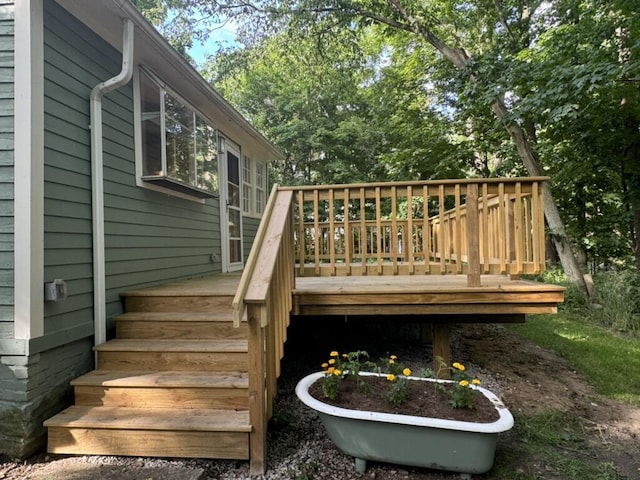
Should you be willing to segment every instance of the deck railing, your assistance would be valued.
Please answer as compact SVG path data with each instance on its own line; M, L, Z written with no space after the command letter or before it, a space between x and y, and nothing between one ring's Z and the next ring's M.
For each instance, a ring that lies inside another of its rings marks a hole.
M292 293L295 285L294 268L294 242L293 233L294 221L292 209L293 191L278 191L277 184L272 190L240 282L233 304L235 326L239 325L246 308L249 331L248 340L249 362L249 412L252 429L250 436L250 461L252 474L264 473L266 463L266 437L267 423L272 414L273 402L276 392L276 381L280 374L280 361L284 354L284 345L292 307Z
M429 274L468 274L470 286L479 285L480 274L533 274L543 272L545 263L544 221L541 183L547 181L546 177L531 178L446 180L349 185L285 187L280 190L294 190L297 195L295 213L296 274L300 276Z

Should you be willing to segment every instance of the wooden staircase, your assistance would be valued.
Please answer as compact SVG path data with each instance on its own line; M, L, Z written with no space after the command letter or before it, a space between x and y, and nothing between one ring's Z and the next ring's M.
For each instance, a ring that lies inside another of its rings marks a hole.
M63 454L85 454L201 458L249 459L249 436L251 429L249 418L247 331L246 321L238 328L233 328L231 305L235 289L232 283L217 293L196 284L187 289L169 285L126 293L124 297L126 313L116 318L117 338L97 347L97 369L74 380L75 405L46 421L48 429L48 452Z

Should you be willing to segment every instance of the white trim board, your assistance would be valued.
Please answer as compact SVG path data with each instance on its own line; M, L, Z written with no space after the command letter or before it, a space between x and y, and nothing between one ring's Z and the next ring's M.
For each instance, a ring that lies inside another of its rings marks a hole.
M44 332L44 165L44 97L43 74L43 0L20 0L15 3L15 72L14 85L15 89L14 180L14 223L15 227L14 302L15 306L14 331L16 339L28 339L42 336Z

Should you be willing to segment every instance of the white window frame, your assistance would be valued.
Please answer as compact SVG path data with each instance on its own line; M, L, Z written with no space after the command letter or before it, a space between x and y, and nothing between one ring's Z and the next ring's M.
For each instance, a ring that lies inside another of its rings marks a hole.
M266 205L267 167L265 163L256 162L254 170L255 172L255 180L254 187L255 185L254 206L254 211L257 216L261 216L264 212L264 209Z
M248 155L243 155L242 162L242 189L243 193L242 202L242 210L244 216L256 218L261 218L266 204L267 167L266 163L258 161Z
M242 160L242 210L245 215L253 215L253 180L254 174L253 161L249 156L243 155Z
M134 71L134 124L135 146L136 186L160 192L184 199L205 204L206 198L219 197L219 191L207 191L200 189L196 186L187 185L183 188L178 189L151 182L144 174L143 136L142 127L142 113L140 83L140 70L162 89L177 99L205 121L219 134L218 130L212 121L183 97L161 80L157 75L145 68L138 67ZM165 148L165 130L161 128L163 135L162 143L163 147L162 156L166 155ZM164 101L161 105L161 116L164 117ZM218 188L220 188L219 169L218 165Z

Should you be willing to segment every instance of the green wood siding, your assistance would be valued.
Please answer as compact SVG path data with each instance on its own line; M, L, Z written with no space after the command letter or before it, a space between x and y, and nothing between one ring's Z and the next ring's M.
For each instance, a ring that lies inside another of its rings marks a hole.
M243 247L244 257L245 263L248 258L260 221L260 219L249 217L243 217Z
M91 176L89 116L89 97L93 86L119 73L122 55L52 1L45 1L45 282L61 277L67 281L70 297L65 301L45 306L45 332L49 334L93 321ZM111 317L121 312L120 292L146 285L219 272L221 264L209 261L213 253L220 259L219 208L218 199L209 199L203 204L182 199L136 186L134 150L133 90L132 83L107 95L103 103L103 123L105 195L105 231L107 286L107 315Z
M4 339L13 339L14 335L13 319L14 315L14 219L14 190L13 186L14 144L14 90L13 86L14 74L14 1L1 0L0 5L0 341Z

